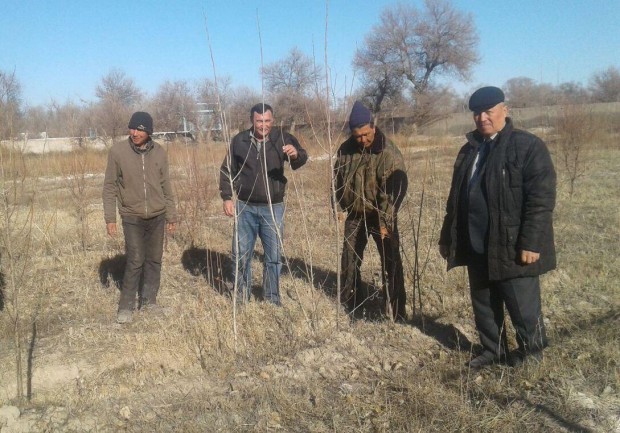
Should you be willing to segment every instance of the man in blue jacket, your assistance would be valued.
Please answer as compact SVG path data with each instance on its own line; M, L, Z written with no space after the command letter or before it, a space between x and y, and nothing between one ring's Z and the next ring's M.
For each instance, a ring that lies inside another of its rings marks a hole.
M245 303L250 299L252 275L251 270L251 261L257 236L261 239L264 251L263 286L263 296L265 300L280 306L279 281L281 262L284 205L284 199L287 180L284 174L284 167L287 160L294 171L305 164L308 158L306 152L294 136L277 128L272 128L274 119L272 106L260 103L253 106L250 111L251 128L241 132L233 138L228 152L221 166L220 177L220 194L223 201L223 209L226 216L236 217L233 236L232 255L237 296Z
M527 360L541 361L547 341L542 314L539 275L556 268L552 218L556 194L556 175L548 149L541 139L527 132L514 128L504 101L504 93L498 87L482 87L470 96L469 105L477 129L467 134L467 142L461 149L456 160L445 216L439 242L440 254L448 261L448 269L458 266L467 266L475 321L483 352L468 363L471 368L480 368L497 362L507 362L518 365ZM509 357L504 319L504 306L508 312L516 332L518 347L515 356Z

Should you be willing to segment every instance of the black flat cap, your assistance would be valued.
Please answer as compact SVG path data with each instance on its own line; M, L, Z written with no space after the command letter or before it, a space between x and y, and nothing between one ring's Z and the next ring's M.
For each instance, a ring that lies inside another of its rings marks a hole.
M471 96L469 100L469 109L474 112L481 112L493 107L499 103L504 102L505 98L504 94L501 89L493 86L486 86L488 87L483 87L475 91Z

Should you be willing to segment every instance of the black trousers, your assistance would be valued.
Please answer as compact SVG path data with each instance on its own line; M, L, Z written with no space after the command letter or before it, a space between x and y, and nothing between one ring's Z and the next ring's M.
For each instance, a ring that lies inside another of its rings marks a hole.
M155 304L160 284L161 268L163 252L163 245L165 225L165 214L149 219L144 219L137 217L123 217L122 221L125 240L126 255L127 259L119 302L119 310L133 310L135 306L136 294L140 294L140 307L151 304Z
M355 215L349 214L345 223L343 249L341 266L343 284L341 296L341 302L352 309L361 304L364 300L365 293L361 293L361 268L365 247L367 246L369 235L373 238L378 249L381 261L382 273L382 283L386 299L386 314L391 314L394 319L405 319L406 294L404 284L403 267L400 252L400 246L397 222L394 222L394 229L389 238L381 239L378 217L367 217L363 215Z
M486 256L482 255L476 255L470 261L468 268L471 298L476 326L484 351L497 357L505 357L508 353L508 348L506 336L504 306L507 310L516 332L516 338L519 352L524 355L541 351L548 344L542 315L539 277L523 277L497 281L489 281Z

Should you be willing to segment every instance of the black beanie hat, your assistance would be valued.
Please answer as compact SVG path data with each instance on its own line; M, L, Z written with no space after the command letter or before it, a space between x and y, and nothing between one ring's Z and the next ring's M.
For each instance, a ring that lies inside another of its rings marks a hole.
M153 133L153 120L150 114L146 112L135 112L132 116L128 125L128 129L134 129L147 132L149 135Z
M371 113L369 109L365 107L361 101L356 101L353 105L349 120L349 126L351 130L358 127L371 123L372 119Z
M475 91L471 96L469 100L469 109L475 113L487 110L504 101L505 99L504 94L501 89L491 86L483 87Z

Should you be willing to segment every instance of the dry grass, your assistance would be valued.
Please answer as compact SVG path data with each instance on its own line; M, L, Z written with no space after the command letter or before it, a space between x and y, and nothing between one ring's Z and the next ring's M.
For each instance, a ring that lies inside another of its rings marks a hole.
M114 283L122 253L122 242L106 239L100 199L105 153L17 157L21 171L4 170L11 189L11 228L3 230L2 259L4 304L0 322L0 405L18 404L23 411L19 421L26 431L168 432L243 431L339 432L487 431L491 432L616 431L620 428L620 330L619 297L620 261L620 148L592 143L586 175L578 179L571 201L562 171L556 217L559 268L543 279L543 301L551 342L543 364L516 369L499 366L478 373L463 367L476 340L463 270L446 273L435 247L455 154L462 139L398 139L409 168L410 192L400 217L408 284L409 312L417 313L408 324L395 324L375 316L370 308L353 321L342 312L334 298L336 265L339 257L329 199L329 161L317 157L297 172L289 172L289 191L285 221L285 252L288 264L282 278L283 309L255 301L234 313L225 292L232 230L231 220L223 216L217 189L218 170L226 149L223 144L168 146L182 218L178 233L167 240L159 302L169 310L161 317L138 313L133 323L123 327L114 323L118 292ZM19 331L23 336L24 366L31 353L31 401L15 402L14 290L19 287ZM6 239L10 235L16 253L28 243L29 259L22 262L14 287L8 279ZM412 294L413 239L421 207L419 250L421 293ZM87 239L77 228L79 214L71 177L88 171L94 176L82 176L80 207L87 209ZM363 278L372 285L380 260L370 245L364 261ZM307 140L311 156L318 157L325 151ZM262 264L255 259L255 285L259 284ZM32 230L23 231L30 217Z

